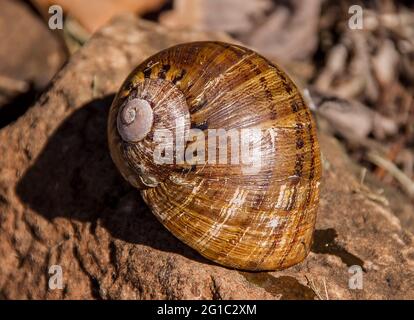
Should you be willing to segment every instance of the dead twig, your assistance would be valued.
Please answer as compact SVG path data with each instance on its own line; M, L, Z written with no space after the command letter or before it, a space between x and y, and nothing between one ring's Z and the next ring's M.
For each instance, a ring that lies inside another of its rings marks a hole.
M325 294L325 298L323 298L313 279L305 275L306 281L307 279L308 284L315 293L319 300L329 300L329 297L326 284L326 281L324 277L322 279L322 283L324 288Z
M414 198L414 182L399 169L394 163L374 152L370 151L367 154L368 160L380 167L384 169L399 182L402 188L410 197Z

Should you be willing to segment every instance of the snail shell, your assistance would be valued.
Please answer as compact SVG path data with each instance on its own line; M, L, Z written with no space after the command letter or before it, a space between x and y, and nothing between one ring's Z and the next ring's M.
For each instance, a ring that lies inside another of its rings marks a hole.
M258 54L241 46L217 42L196 42L178 45L155 54L137 67L124 82L110 109L108 128L109 145L112 158L123 177L140 190L145 201L162 224L174 235L207 258L225 266L247 270L275 270L285 268L303 260L309 252L319 200L319 184L321 175L320 152L312 115L297 87L281 69ZM211 129L224 129L226 133L252 128L260 131L257 139L248 140L254 151L249 161L230 161L235 149L228 148L231 140L227 135L227 150L219 150L209 135ZM164 134L168 142L160 152L161 138ZM173 163L159 160L173 158Z

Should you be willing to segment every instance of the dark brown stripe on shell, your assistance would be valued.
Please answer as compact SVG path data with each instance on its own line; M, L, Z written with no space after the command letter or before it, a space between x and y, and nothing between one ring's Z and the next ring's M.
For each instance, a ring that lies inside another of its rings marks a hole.
M269 88L267 84L267 81L265 77L260 77L259 80L260 84L264 91L265 95L269 102L273 101L274 99L272 91ZM270 118L273 120L277 118L277 113L276 108L277 108L275 104L274 103L270 103L269 107L270 111Z
M282 81L284 87L287 93L290 94L292 93L293 89L287 78L285 76L283 72L281 71L278 73Z
M158 73L158 78L163 79L167 78L166 77L166 73L170 70L171 66L168 64L164 64L161 68Z
M296 113L302 109L303 109L303 104L296 102L298 101L293 101L291 104L291 108L293 113Z
M312 128L313 130L312 124L312 120L311 115L309 109L306 110L307 131L309 136L310 150L311 164L309 176L308 192L305 200L301 207L297 209L298 214L300 214L298 221L297 226L300 226L305 216L305 209L309 207L309 204L312 198L312 186L314 175L315 152L314 147L315 149L315 141L313 135ZM296 232L294 233L291 241L280 262L279 266L283 266L284 262L289 255L291 250L296 242L298 241L297 238L300 228L296 228Z
M205 122L194 124L191 125L192 130L193 128L195 129L199 129L204 131L204 130L208 129L208 123L207 121L203 121Z
M146 78L150 78L150 77L152 73L152 67L146 67L143 71L144 77Z
M180 73L179 73L175 76L174 77L172 80L173 83L176 84L183 79L186 73L186 70L181 68Z

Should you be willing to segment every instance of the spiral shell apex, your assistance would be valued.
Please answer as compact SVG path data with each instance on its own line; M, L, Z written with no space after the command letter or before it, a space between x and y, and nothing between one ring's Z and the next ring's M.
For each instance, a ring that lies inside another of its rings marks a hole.
M320 154L315 125L310 111L297 87L283 70L252 50L236 45L218 42L196 42L177 45L153 55L137 67L126 79L111 106L108 123L108 136L110 152L115 164L125 179L138 189L154 215L172 234L210 260L228 267L249 270L275 270L285 268L302 261L309 252L318 207L321 172Z

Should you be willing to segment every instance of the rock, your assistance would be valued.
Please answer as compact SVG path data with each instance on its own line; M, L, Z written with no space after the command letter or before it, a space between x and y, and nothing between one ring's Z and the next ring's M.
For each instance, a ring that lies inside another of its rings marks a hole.
M304 262L285 271L264 273L250 273L227 269L208 261L172 236L147 209L136 190L123 180L110 159L106 139L106 124L108 109L115 93L126 76L139 62L155 52L179 42L213 39L232 41L223 35L194 32L177 32L128 16L115 20L96 34L85 47L78 52L58 75L50 88L29 111L15 123L0 130L0 260L2 264L0 275L0 298L11 299L43 298L70 299L293 299L377 299L414 298L414 254L412 234L405 230L390 209L371 199L372 191L360 184L350 161L336 140L324 133L320 134L325 167L320 208L312 251ZM351 290L348 285L350 277L349 268L355 264L362 267L363 290ZM54 264L62 267L63 289L49 289L49 268Z
M142 0L138 1L134 0L91 0L87 1L81 0L31 0L34 4L45 17L49 15L48 11L50 6L57 5L61 6L66 15L70 16L77 20L88 32L92 33L94 32L104 25L114 17L123 13L132 12L141 16L161 9L167 2L167 0Z
M42 91L47 85L51 79L61 67L66 59L66 55L64 47L41 20L24 4L20 1L3 0L1 4L0 19L0 39L2 43L0 47L0 128L24 112L28 106L23 105L23 103L30 104L35 97L36 93ZM21 110L15 110L17 104Z
M23 4L17 1L4 0L2 3L2 9L0 15L0 38L4 44L0 48L0 75L19 80L32 82L36 88L42 88L48 84L50 80L59 69L63 63L66 57L62 45L42 21L38 18Z

